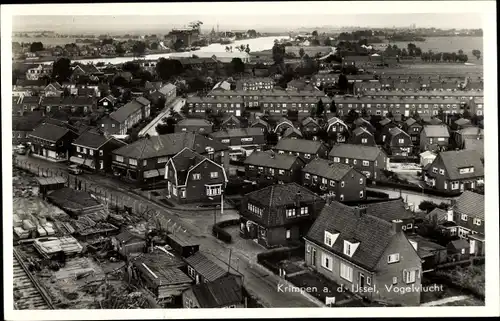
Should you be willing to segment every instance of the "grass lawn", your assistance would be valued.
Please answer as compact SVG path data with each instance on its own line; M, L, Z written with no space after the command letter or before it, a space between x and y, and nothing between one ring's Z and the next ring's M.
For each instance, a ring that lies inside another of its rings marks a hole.
M485 301L474 298L468 298L468 299L452 302L446 304L440 305L443 306L485 306Z
M342 292L336 292L339 285L332 281L327 279L320 274L309 271L305 272L305 273L294 276L287 279L289 281L293 284L298 287L314 287L318 290L309 293L324 303L326 297L336 297L336 302L338 302L349 298L349 296Z
M451 279L456 285L471 291L476 294L484 297L485 293L485 265L479 265L477 266L461 267L457 267L453 269L449 270L436 272L436 275L444 275L442 276Z

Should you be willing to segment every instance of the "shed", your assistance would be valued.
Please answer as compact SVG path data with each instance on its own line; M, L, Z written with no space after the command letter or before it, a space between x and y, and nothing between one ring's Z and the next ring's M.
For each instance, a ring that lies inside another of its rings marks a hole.
M117 235L112 238L112 243L115 250L122 256L126 257L130 254L135 253L140 253L144 251L145 243L145 239L128 231L124 231Z
M65 178L58 176L54 177L37 177L36 179L39 185L40 191L41 194L45 196L47 192L59 189L64 188L67 181Z
M420 154L420 164L423 168L424 167L428 164L430 164L433 162L437 155L434 153L430 151L426 151Z
M447 250L448 258L452 261L459 261L468 259L470 254L470 244L464 239L459 239L457 240L451 241L447 246Z
M174 251L180 255L185 258L190 256L199 251L199 244L194 243L188 239L185 235L177 233L178 234L167 234L167 244L171 246Z

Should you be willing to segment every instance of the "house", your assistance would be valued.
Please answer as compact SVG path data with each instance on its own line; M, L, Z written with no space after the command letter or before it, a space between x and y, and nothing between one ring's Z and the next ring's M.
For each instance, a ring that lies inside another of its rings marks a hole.
M173 252L179 255L184 259L199 252L200 245L199 242L195 241L184 233L170 233L166 235L166 243L172 248ZM182 270L186 272L186 269Z
M229 115L224 118L220 126L223 129L237 129L242 127L241 121L235 116L233 115Z
M333 117L329 119L326 125L326 131L329 137L334 137L334 141L337 142L345 142L347 139L349 135L349 129L348 127L343 121L336 117Z
M307 163L316 158L328 158L328 149L322 142L318 141L314 141L302 139L282 138L275 147L275 151L279 154L284 154L295 155L300 157Z
M63 93L63 87L57 82L53 82L44 87L44 95L47 97L51 96L52 97L60 97Z
M187 264L188 275L194 280L196 284L211 282L215 281L228 275L227 271L216 264L211 260L207 258L202 252L197 252L184 259Z
M204 202L216 199L221 200L227 181L227 177L223 166L206 157L201 155L186 147L168 160L165 166L165 178L167 185L166 197L173 200L177 203Z
M403 124L403 130L405 130L410 136L412 141L414 145L419 145L420 141L420 137L423 126L414 119L412 118L407 118Z
M460 130L468 127L472 125L470 120L465 118L460 118L453 122L452 127L453 130Z
M40 106L42 110L49 114L61 110L68 112L82 114L86 114L94 111L95 101L92 97L77 97L73 96L63 97L48 96L50 97L42 97L40 102Z
M276 127L275 125L274 132L276 133L280 136L289 128L294 128L294 126L292 122L288 119L284 117L283 117L277 122L276 123Z
M282 134L279 138L280 139L302 139L303 137L303 136L299 129L298 129L294 127L288 127Z
M340 144L334 146L329 153L329 159L335 162L350 165L365 175L368 179L376 180L380 178L383 170L387 168L388 158L384 151L378 147L374 146L368 146L349 144Z
M459 261L466 260L470 258L470 251L471 251L469 242L466 241L468 240L462 239L457 239L459 240L454 240L447 244L447 253L449 260L454 261Z
M466 139L473 139L480 140L484 138L484 130L478 127L472 126L471 126L459 130L455 132L454 133L454 139L457 147L462 148L464 148L464 143Z
M259 118L253 122L250 126L250 128L259 128L265 134L267 134L270 130L271 129L269 125L266 121L261 118Z
M177 90L176 86L170 83L168 83L162 87L158 90L152 93L151 95L153 100L157 99L156 100L156 101L161 98L166 100L165 101L165 106L167 106L171 104L175 99L176 98Z
M77 134L67 128L43 122L32 131L28 136L29 141L31 144L31 155L37 157L46 159L52 161L59 162L68 160L71 149L71 145Z
M465 191L455 202L452 208L453 221L458 225L458 236L462 239L468 240L470 244L470 250L469 254L474 255L478 255L485 256L485 218L484 195L479 194L469 191Z
M358 127L352 131L352 135L349 138L349 144L356 144L370 146L376 146L375 138L374 138L373 134L363 127Z
M50 77L52 73L52 65L47 65L41 64L36 67L28 69L25 74L27 80L38 80L42 78L43 77Z
M110 137L96 131L88 130L83 133L77 138L76 138L72 144L74 147L74 152L69 160L73 163L78 164L91 170L104 173L111 171L112 157L112 151L127 144L112 137Z
M163 135L146 137L124 146L117 149L112 152L112 169L116 175L140 185L141 184L164 182L165 166L169 158L177 154L186 147L212 160L218 164L222 164L225 169L228 167L229 159L227 152L229 148L217 141L208 139L204 136L192 133L175 133Z
M221 130L208 135L213 139L229 147L230 148L229 155L231 159L235 160L242 156L247 156L255 150L261 150L266 143L265 135L260 128L254 127L248 128L240 128Z
M463 148L466 150L471 150L477 152L480 156L480 157L484 164L484 139L473 139L465 138L463 144Z
M206 117L208 111L214 114L233 114L238 117L243 115L244 108L243 99L240 97L214 97L205 96L203 97L195 96L191 96L186 99L186 104L190 113L201 118Z
M272 151L255 151L249 155L244 162L245 172L247 179L259 182L280 183L287 183L300 181L301 175L301 170L305 163L301 157L292 155L282 154L278 154Z
M432 163L424 172L424 179L427 185L444 192L457 193L472 189L484 184L484 167L479 154L474 151L466 150L440 152Z
M415 226L415 217L413 213L409 208L404 202L402 198L393 199L386 201L378 202L364 205L366 206L366 213L384 220L388 222L391 222L395 220L401 221L401 229L406 232L414 232Z
M402 159L406 159L407 157L412 155L413 151L413 144L409 135L401 129L397 127L393 127L389 129L387 138L384 146L386 151L388 155L394 158Z
M108 116L101 119L97 122L99 128L104 132L114 135L125 135L129 129L144 119L150 117L151 108L150 101L143 97L139 97L131 101L110 114Z
M81 77L89 77L97 75L101 73L94 64L85 64L77 63L75 67L73 69L71 77L74 81L75 80Z
M146 243L144 237L134 234L126 230L121 233L115 236L111 237L111 241L114 250L120 254L121 256L126 257L130 255L130 254L143 253L145 249Z
M79 86L75 88L77 89L77 91L76 96L85 97L96 97L101 94L97 86Z
M387 118L383 118L377 125L378 131L377 129L376 141L378 141L381 145L385 144L389 135L389 131L393 128L398 126L391 120Z
M442 224L448 221L448 211L435 207L432 211L425 215L424 220L426 222L435 224L437 226Z
M304 80L294 79L287 83L287 90L305 90L309 89L310 90L309 88L306 88L311 86L309 83Z
M197 284L183 292L182 296L183 308L201 308L205 309L212 308L246 308L246 298L244 294L242 277L238 275L228 275L213 281Z
M418 290L421 284L422 264L420 257L402 229L403 222L396 220L390 222L375 216L367 214L363 208L349 207L338 202L334 201L324 207L305 238L306 247L305 254L305 263L309 267L347 289L371 301L379 301L406 306L418 306L420 302L420 291L394 292L391 287L413 287ZM364 292L358 289L373 289Z
M447 125L424 125L420 137L420 151L422 152L427 150L436 151L444 151L448 149L449 145L449 140L450 136Z
M268 77L251 77L253 78L249 78L238 80L236 83L236 89L241 90L259 90L264 89L269 90L274 88L274 81L272 78Z
M12 94L14 96L31 96L38 93L42 92L46 85L45 81L41 79L36 80L18 79L13 87Z
M35 129L38 126L44 121L42 113L40 111L21 116L12 116L12 142L14 147L20 144L26 144L30 141L29 136Z
M272 185L264 188L247 194L242 198L240 213L240 235L246 239L252 239L257 243L267 248L290 245L301 241L308 231L310 227L325 204L325 200L318 195L303 187L296 183Z
M311 117L308 117L301 121L301 130L302 134L306 137L317 137L316 135L321 131L321 127L315 119Z
M107 109L113 109L116 105L118 102L118 98L117 98L112 95L108 95L108 96L101 98L98 102L98 107L103 107Z
M142 281L143 287L157 302L161 306L174 302L181 298L183 292L191 287L193 280L183 272L187 264L179 257L172 253L160 248L154 248L153 252L147 253L132 260L128 270L131 270L131 274Z
M447 248L431 241L417 234L408 235L409 242L413 245L422 261L422 273L430 272L434 270L436 266L447 262Z
M435 159L437 156L436 154L430 151L425 151L419 155L420 157L420 164L423 168L424 167L429 164L433 164L432 163Z
M231 90L231 84L227 81L221 81L217 83L216 83L212 89L213 90L224 90L228 91Z
M18 97L13 97L13 105L12 107L13 115L22 116L26 114L33 113L33 111L38 110L40 105L41 97L37 96L20 96Z
M191 132L199 134L208 134L212 133L213 129L213 124L207 120L203 119L193 118L185 118L177 123L175 126L175 132Z
M366 177L355 169L348 165L337 163L324 159L317 159L311 160L302 170L302 184L315 191L321 194L327 194L331 196L336 200L341 201L357 201L366 199Z

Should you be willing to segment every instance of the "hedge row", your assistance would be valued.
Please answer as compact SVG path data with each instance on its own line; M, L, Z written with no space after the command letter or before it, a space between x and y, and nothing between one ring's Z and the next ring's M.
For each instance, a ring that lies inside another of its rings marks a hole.
M232 226L234 225L238 225L240 221L239 219L231 219L233 220L228 220L219 222L212 226L212 234L217 238L225 242L226 243L231 243L232 241L232 237L228 232L224 230L224 227Z
M257 260L261 265L263 261L280 261L288 258L294 256L303 256L305 249L304 245L300 245L295 247L287 247L274 249L261 253L257 254Z

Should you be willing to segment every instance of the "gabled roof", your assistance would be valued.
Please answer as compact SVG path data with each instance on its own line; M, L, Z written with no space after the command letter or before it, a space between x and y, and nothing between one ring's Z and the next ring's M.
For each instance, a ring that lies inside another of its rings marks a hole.
M298 161L303 162L298 156L284 154L280 154L272 152L260 151L254 151L248 156L244 162L247 165L252 165L257 166L268 167L277 169L281 169L290 170L294 164Z
M139 140L115 150L112 152L115 154L138 159L144 159L156 157L172 156L178 153L186 147L198 153L203 154L207 152L207 148L213 148L215 152L225 150L229 150L227 146L219 142L194 133L183 133L185 132L148 137L150 138L143 138Z
M303 172L309 173L315 175L336 181L341 181L344 176L352 170L355 170L348 165L339 163L335 163L335 162L323 159L318 158L313 160L309 163L303 168Z
M282 136L284 138L285 138L293 134L295 134L299 136L299 137L303 137L302 133L297 128L293 127L290 127L286 129Z
M56 142L69 132L69 129L51 124L47 123L43 123L36 127L30 135L31 136L39 138L53 142Z
M176 184L183 185L186 181L189 169L195 166L206 159L205 157L195 152L188 148L184 148L184 149L172 157L169 162L173 163L175 169L177 174L177 180Z
M101 134L91 131L87 131L83 133L72 143L75 145L83 146L96 149L100 147L110 140L110 138L106 138L103 134Z
M269 124L265 121L262 119L260 118L258 119L250 125L252 126L250 127L253 127L259 124L262 125L269 130L270 128Z
M53 82L49 84L44 88L47 88L49 86L53 86L55 90L62 91L63 89L61 85L57 82Z
M229 122L230 121L232 121L238 124L241 124L241 122L236 116L231 114L222 121L222 125L223 125Z
M275 147L276 150L281 150L289 152L296 152L313 155L318 153L320 149L323 145L320 141L316 141L301 139L296 139L284 138L279 141Z
M307 234L306 239L310 240L322 246L326 249L345 259L369 270L374 271L383 254L396 234L392 227L392 224L380 218L365 214L360 215L355 208L352 208L335 201L325 206ZM354 240L360 243L352 257L347 257L343 252L344 240ZM324 234L325 230L331 233L339 233L339 236L331 248L324 244Z
M309 125L307 124L312 123L316 125L317 126L319 126L318 122L314 119L312 117L308 117L306 118L300 123L304 126Z
M170 83L168 83L161 88L157 91L164 95L166 95L173 90L177 89L176 88L176 86Z
M411 118L408 118L405 122L406 125L409 126L410 126L416 123L416 120L415 119L410 117Z
M469 138L465 138L464 141L464 149L467 150L471 150L477 152L482 159L484 159L484 140L482 139Z
M366 160L370 160L374 161L379 155L383 151L379 147L373 146L367 146L356 144L340 144L334 146L331 150L329 154L330 157L343 157L357 159Z
M478 127L472 126L471 127L467 127L460 130L457 132L461 135L470 136L484 136L484 130Z
M460 212L469 216L483 220L485 219L485 213L484 202L485 200L484 195L479 194L466 190L458 197L454 206L454 211Z
M107 95L109 96L104 97L99 100L99 102L106 99L107 100L113 103L117 103L115 102L119 99L117 98L112 95Z
M405 135L405 136L409 136L408 134L398 127L393 127L389 129L389 134L394 137L395 136L401 133Z
M243 302L243 295L242 280L240 276L230 275L211 282L203 283L198 284L192 287L192 291L198 302L201 308L216 308L240 304Z
M426 125L424 126L423 127L423 132L425 133L426 137L450 137L448 129L449 128L445 125Z
M24 116L12 116L12 130L15 131L32 131L39 125L43 122L43 116L41 112L39 113L30 113Z
M20 96L18 102L20 104L39 104L42 98L43 97L35 96Z
M353 130L354 137L355 136L357 136L362 134L365 133L370 134L368 135L372 136L374 135L363 127L357 127L357 128Z
M210 126L211 128L212 124L208 120L197 118L185 118L177 123L176 126Z
M40 104L43 106L51 105L68 106L91 106L94 104L94 100L92 97L78 96L56 97L48 96L50 97L42 97Z
M454 123L457 125L461 126L466 125L471 123L472 122L468 119L464 118L461 118L457 120Z
M434 117L429 120L427 122L432 125L437 125L442 124L442 121L439 119Z
M121 243L123 243L131 241L144 241L144 238L137 235L131 233L127 230L126 230L114 237Z
M426 215L425 214L425 219L429 221L434 221L434 220L439 224L443 223L447 221L447 211L436 207L430 212Z
M17 79L16 84L14 85L21 87L26 87L30 86L37 87L43 87L45 86L45 82L43 79L33 80L21 79Z
M144 106L150 105L151 102L147 99L146 98L141 96L141 97L136 98L135 100L139 103Z
M391 121L389 118L385 118L380 121L379 122L380 125L384 126L392 122Z
M144 105L140 103L137 99L134 99L110 114L109 117L115 120L120 123L123 123L129 117L134 113L141 109Z
M256 128L253 127L249 128L238 128L221 130L210 134L210 137L221 139L226 138L233 138L254 136L264 136L264 134L261 130L260 128Z
M191 266L194 270L205 278L209 282L214 281L218 279L227 275L227 271L221 268L211 260L206 257L205 255L200 252L196 252L196 253L190 256L185 259L186 263Z
M366 205L366 213L373 216L377 217L389 222L393 220L399 219L401 220L413 218L414 216L412 212L406 209L405 205L402 199L396 199L396 200L374 203Z
M451 151L441 152L436 158L435 163L440 157L442 161L446 171L445 175L451 180L458 179L463 179L479 177L484 176L484 167L481 161L480 156L478 153L472 150L460 150L458 151ZM460 168L466 168L468 167L474 167L474 172L470 173L460 174L459 171Z
M449 246L450 246L453 248L458 250L466 248L464 249L466 249L470 247L470 245L468 241L464 239L460 239L449 242Z

